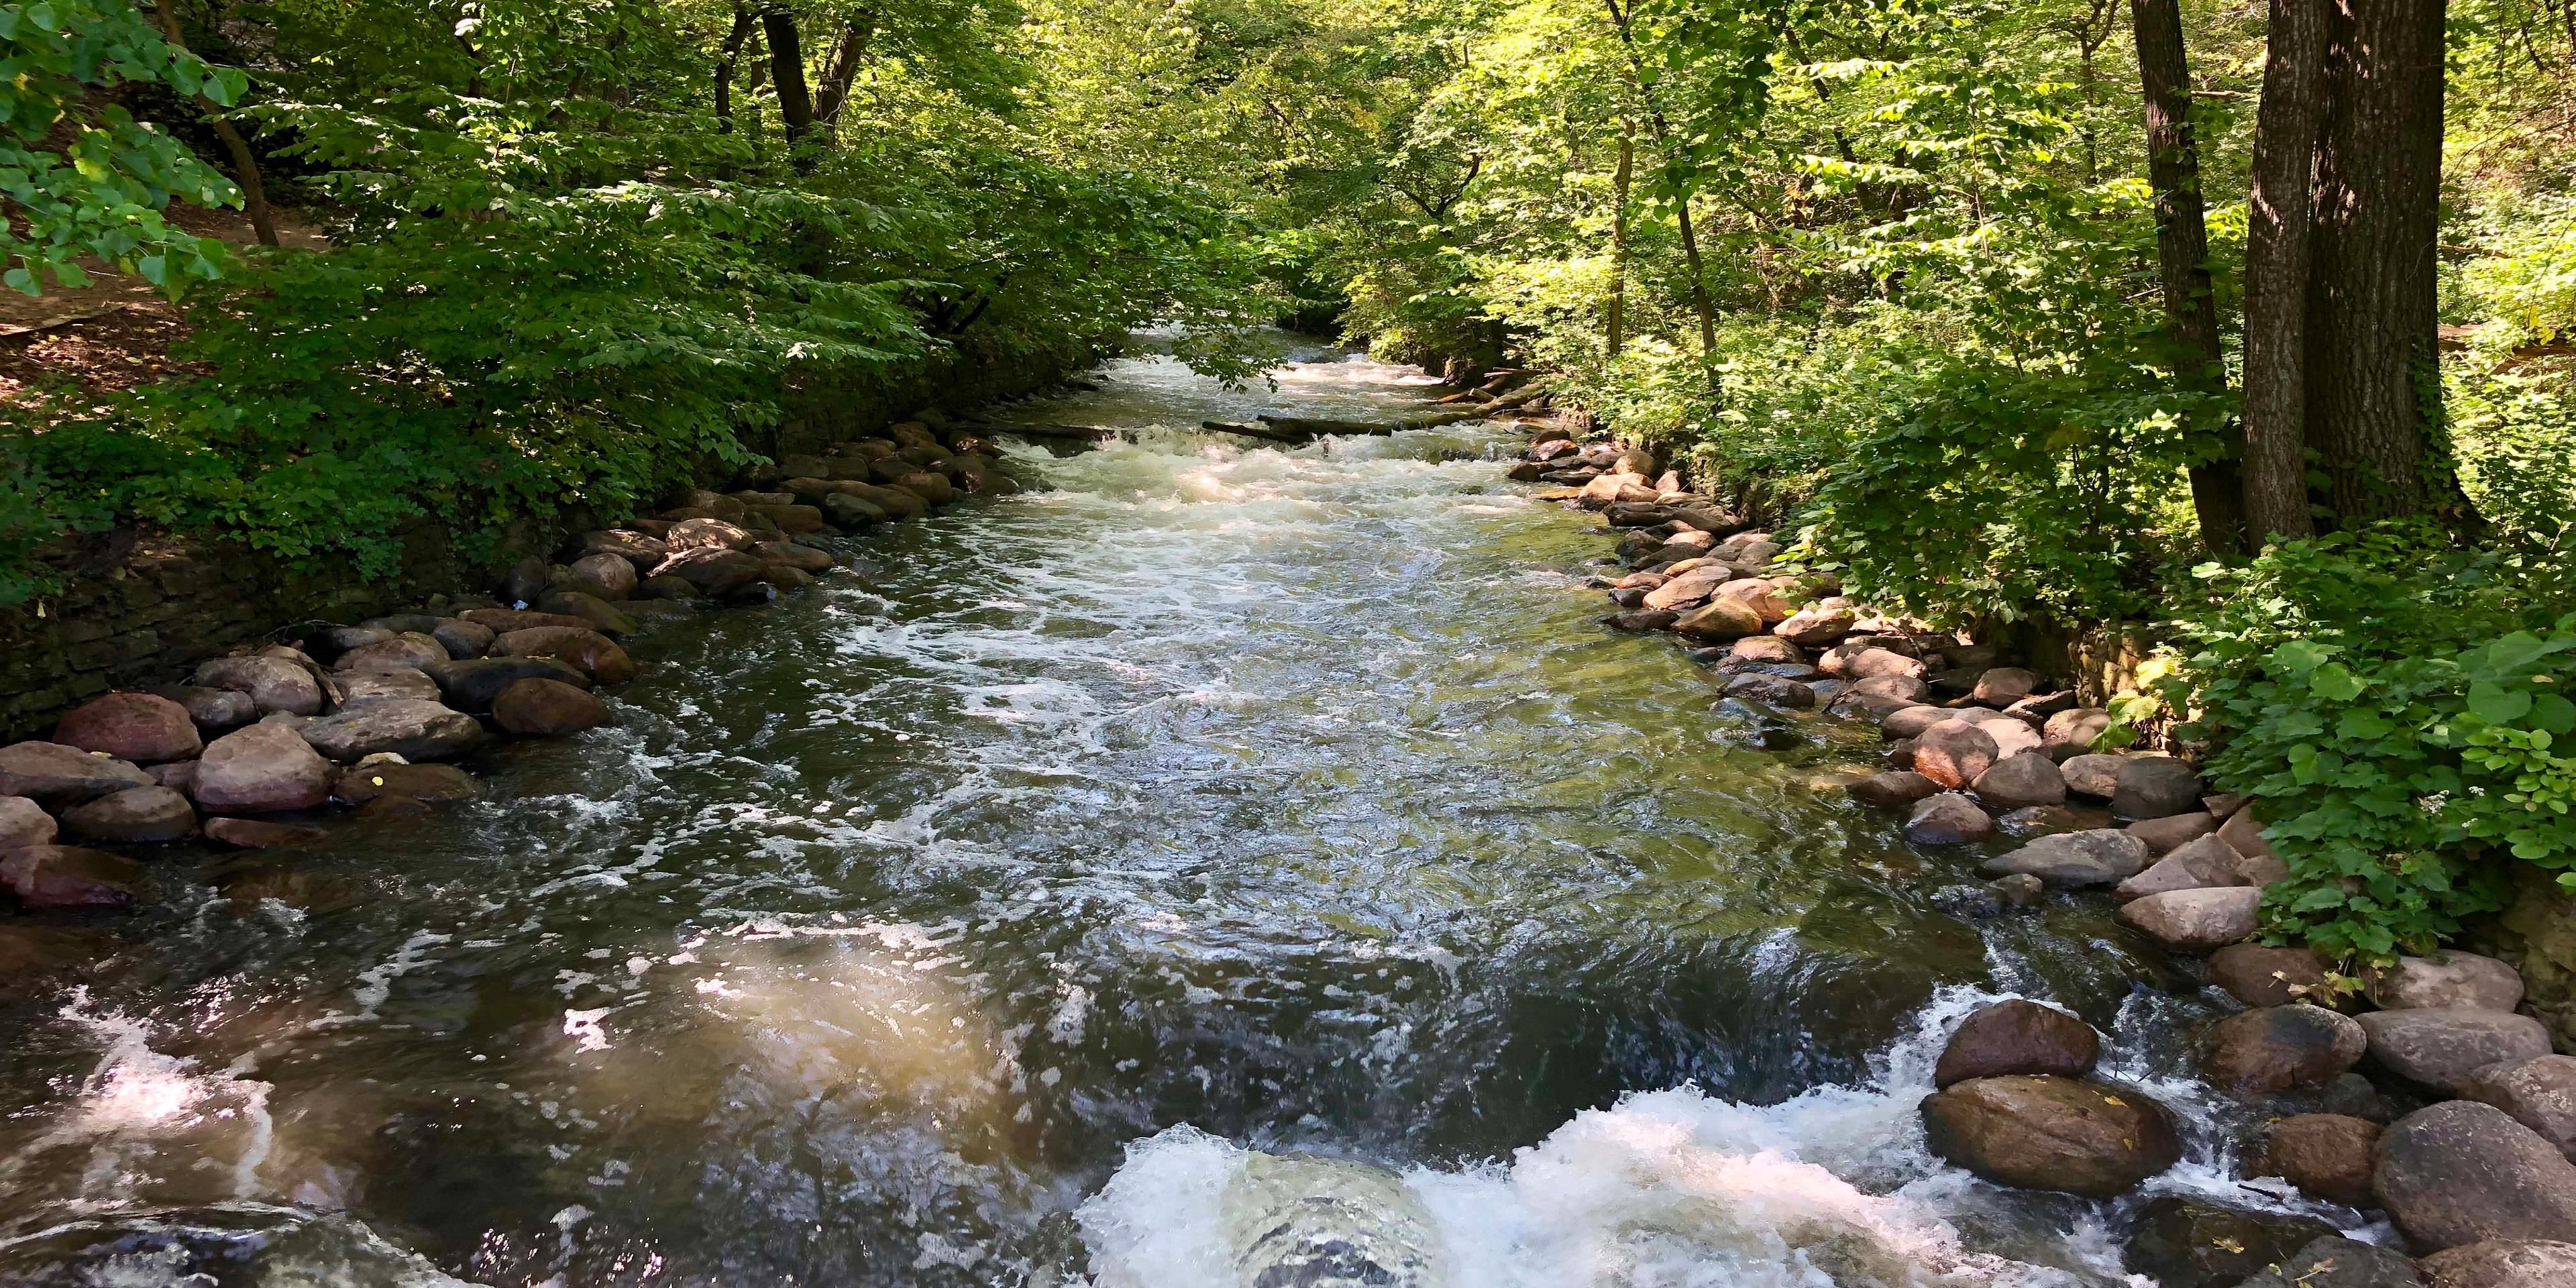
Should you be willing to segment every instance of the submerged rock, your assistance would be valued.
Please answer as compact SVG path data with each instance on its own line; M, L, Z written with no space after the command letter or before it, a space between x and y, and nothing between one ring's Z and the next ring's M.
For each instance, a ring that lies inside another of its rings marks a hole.
M142 874L140 866L118 855L84 847L42 844L0 852L0 883L9 887L25 908L124 907L135 901Z
M515 681L493 701L493 722L511 734L532 737L554 737L596 727L607 723L607 711L601 700L591 693L552 679L534 677Z
M1882 807L1905 806L1925 799L1939 792L1939 786L1923 775L1909 771L1892 771L1876 774L1849 784L1846 789L1853 798L1865 804Z
M1931 1152L1988 1180L2007 1185L2104 1197L2116 1196L2179 1162L2182 1145L2165 1107L2138 1091L2086 1080L2049 1076L2008 1076L1964 1081L1925 1098L1921 1105Z
M2333 1227L2315 1219L2242 1211L2169 1194L2147 1203L2123 1260L2127 1271L2153 1276L2163 1288L2232 1288L2269 1266L2288 1260L2297 1250L2321 1238L2339 1237Z

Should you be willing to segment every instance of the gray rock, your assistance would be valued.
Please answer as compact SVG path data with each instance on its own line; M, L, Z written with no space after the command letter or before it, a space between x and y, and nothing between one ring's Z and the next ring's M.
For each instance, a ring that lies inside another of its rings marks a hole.
M242 655L211 660L198 667L191 680L197 686L247 693L261 713L317 714L324 708L324 689L313 669L284 658L262 655Z
M347 708L335 714L310 721L301 730L302 735L322 756L346 764L378 752L394 752L409 761L451 760L478 745L485 735L475 719L435 702L406 698L384 698Z
M2300 1248L2320 1238L2337 1237L2333 1227L2314 1219L2250 1212L2170 1195L2151 1200L2144 1208L2124 1257L2124 1268L2134 1274L2150 1275L2162 1288L2234 1288L2250 1276L2290 1258Z
M2488 1240L2447 1249L2426 1258L2422 1267L2434 1288L2568 1288L2576 1283L2576 1243L2548 1240Z
M1980 675L1970 695L1972 701L1991 708L2002 708L2029 696L2037 687L2037 677L2030 671L2015 667L1999 667L1987 670Z
M195 813L186 797L171 788L156 785L116 791L66 811L61 824L73 835L86 841L120 844L156 843L181 839L196 831Z
M2217 1022L2208 1033L2203 1044L2202 1073L2209 1082L2241 1098L2266 1094L2301 1085L2323 1083L2342 1075L2361 1059L2368 1045L2365 1031L2352 1018L2313 1005L2295 1004L2244 1011Z
M2423 1282L2413 1261L2400 1252L2337 1236L2318 1238L2281 1265L2245 1280L2241 1288L2421 1288Z
M2170 947L2187 951L2207 951L2248 938L2260 927L2259 908L2262 892L2253 886L2178 890L2139 898L2120 907L2118 920L2159 940Z
M1994 875L2031 874L2054 886L2111 885L2140 871L2148 858L2144 844L2117 829L2097 829L2042 837L2014 851L1985 861L1984 870Z
M2203 837L2178 848L2119 885L2114 893L2124 901L2178 890L2244 885L2238 874L2240 858L2213 835Z
M1889 771L1847 784L1846 790L1856 800L1868 805L1887 807L1910 805L1939 793L1938 785L1922 775L1908 771Z
M593 686L589 676L579 669L556 659L512 657L462 660L425 668L451 708L470 713L488 713L499 694L520 679L535 678L551 679L586 690Z
M440 700L441 692L437 684L423 671L416 669L349 673L340 679L342 693L339 705L343 710L365 703L389 699Z
M46 806L61 808L132 787L154 785L151 776L126 761L53 742L30 741L0 747L0 796L24 797Z
M2572 1162L2576 1162L2576 1057L2552 1054L2526 1060L2502 1062L2473 1071L2461 1090L2463 1098L2497 1107L2559 1149Z
M1974 780L1972 787L1978 797L1992 807L2005 810L2062 803L2066 796L2065 780L2056 764L2034 750L2006 756L1996 762Z
M2079 707L2051 715L2043 727L2044 742L2051 747L2063 746L2088 751L2095 739L2108 728L2110 717L2106 710Z
M2326 981L2325 970L2309 950L2238 943L2219 949L2208 961L2208 980L2250 1007L2280 1006L2321 992Z
M1918 845L1950 845L1970 843L1987 839L1994 831L1993 821L1974 801L1959 792L1942 792L1917 802L1903 830L1907 840Z
M20 796L0 796L0 851L26 846L51 843L57 836L58 828L55 820L31 799Z
M2153 854L2162 855L2216 831L2221 820L2204 811L2170 815L2162 819L2145 820L2130 824L2126 830L2146 843Z
M2026 909L2037 906L2044 897L2046 885L2039 877L2027 874L2012 874L1988 883L2009 906Z
M2357 1018L2368 1035L2370 1059L2393 1074L2449 1094L2459 1094L2476 1071L2499 1062L2535 1059L2552 1051L2545 1026L2530 1017L2485 1009L2438 1009L2370 1012Z
M2524 983L2513 967L2493 958L2457 951L2440 951L2429 957L2400 957L2393 965L2367 974L2364 992L2375 1005L2387 1010L2414 1009L2469 1008L2511 1012L2517 1008L2524 994Z
M452 659L482 658L489 650L497 633L488 626L454 617L436 619L429 633Z
M2119 770L2111 803L2116 816L2134 820L2152 819L2196 810L2206 789L2198 773L2185 762L2170 757L2144 756L2127 758Z
M2061 761L2060 769L2071 792L2107 801L2115 795L2118 774L2127 762L2127 757L2102 754L2083 754Z
M2576 1167L2538 1135L2490 1105L2451 1100L2410 1114L2387 1129L2374 1149L2373 1192L2398 1227L2417 1248L2433 1251L2489 1240L2524 1239L2576 1241Z
M1889 740L1916 738L1934 725L1957 718L1954 713L1944 708L1927 704L1903 707L1891 711L1880 721L1882 735Z
M1812 708L1816 702L1815 692L1806 683L1765 674L1746 674L1735 677L1724 689L1725 695L1735 699L1759 702L1775 707L1798 709Z
M260 714L256 703L249 694L231 690L182 685L172 685L154 689L154 693L180 704L201 731L216 733L227 732L256 720Z
M213 812L256 813L317 808L329 799L332 768L295 729L271 724L256 724L214 740L201 756L196 798L200 807Z

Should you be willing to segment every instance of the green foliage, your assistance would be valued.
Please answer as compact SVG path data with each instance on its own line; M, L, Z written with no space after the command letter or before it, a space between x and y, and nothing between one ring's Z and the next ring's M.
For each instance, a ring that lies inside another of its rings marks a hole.
M2206 601L2184 624L2187 656L2166 695L2196 708L2182 735L2216 747L2207 769L2223 789L2248 794L2293 875L2266 897L2275 928L2332 952L2376 959L2428 949L2460 929L2463 917L2499 907L2514 860L2556 870L2576 889L2576 685L2576 615L2569 604L2527 600L2509 557L2449 551L2430 527L2397 525L2273 547L2247 568L2203 567Z
M136 118L120 103L87 106L94 92L153 85L227 106L239 100L246 83L238 70L216 69L167 43L158 29L127 0L32 0L0 4L0 191L9 215L0 225L0 282L27 295L40 295L45 277L66 288L90 283L78 260L92 256L139 275L176 299L189 282L218 277L224 259L220 245L166 223L162 212L175 197L211 206L238 202L237 189L164 130Z

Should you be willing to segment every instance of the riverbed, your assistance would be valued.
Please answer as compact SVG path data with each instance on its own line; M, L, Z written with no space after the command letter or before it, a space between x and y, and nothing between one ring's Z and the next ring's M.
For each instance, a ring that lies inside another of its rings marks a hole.
M1259 1279L1314 1224L1399 1282L1426 1286L2117 1283L2118 1205L1994 1189L1926 1157L1914 1114L1945 1022L1998 995L2053 999L2112 1035L2105 1071L2150 1085L2191 1122L2189 1161L2153 1188L2248 1196L2227 1174L2243 1123L2183 1077L2189 1027L2218 1008L2078 898L1999 918L1961 912L1977 854L1925 854L1842 793L1840 772L1876 756L1876 730L1734 705L1669 639L1608 632L1583 581L1610 550L1591 515L1533 501L1501 475L1520 430L1480 424L1283 448L1189 428L1261 412L1397 419L1434 393L1419 371L1316 350L1242 390L1157 357L1111 363L1096 390L1004 415L1130 431L1075 455L1002 439L1025 490L841 544L856 563L762 609L695 613L630 641L644 676L614 694L615 727L487 755L484 800L422 817L349 821L291 861L175 848L154 864L151 901L84 981L11 1000L0 1068L0 1276L11 1282L175 1282L224 1248L246 1284L293 1260L312 1282L547 1284L1345 1283L1309 1256L1306 1279Z

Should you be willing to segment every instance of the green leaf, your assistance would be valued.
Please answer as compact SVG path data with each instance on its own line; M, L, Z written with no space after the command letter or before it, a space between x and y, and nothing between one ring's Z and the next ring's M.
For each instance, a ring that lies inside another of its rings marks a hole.
M2554 735L2563 736L2576 731L2576 702L2556 693L2542 693L2534 697L2530 717L2526 723L2535 729Z
M2506 690L2492 683L2480 682L2471 686L2467 698L2468 710L2492 725L2509 725L2532 710L2534 696L2525 689Z
M2288 641L2274 649L2270 655L2274 668L2293 677L2306 675L2324 663L2337 649L2303 638Z
M6 285L30 296L41 296L41 289L35 276L26 267L12 267L4 274L0 274L0 281L5 281Z
M2309 677L2310 689L2319 696L2332 701L2349 701L2359 696L2369 685L2340 663L2329 662L2315 668Z

